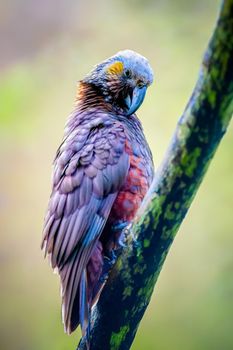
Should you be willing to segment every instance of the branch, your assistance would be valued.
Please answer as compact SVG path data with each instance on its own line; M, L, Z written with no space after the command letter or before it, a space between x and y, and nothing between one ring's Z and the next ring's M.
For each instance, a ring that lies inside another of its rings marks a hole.
M156 282L170 247L188 209L231 119L233 108L233 0L225 0L222 5L218 21L203 60L198 81L186 108L178 123L177 127L166 154L132 228L133 233L136 238L124 249L112 271L106 285L96 306L93 311L90 350L129 350L140 322L149 303ZM85 342L82 338L77 350L86 350Z

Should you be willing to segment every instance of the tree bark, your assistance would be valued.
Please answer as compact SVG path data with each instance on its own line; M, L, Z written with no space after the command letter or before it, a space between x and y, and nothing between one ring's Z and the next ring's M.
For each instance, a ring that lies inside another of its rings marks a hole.
M132 235L128 236L128 244L119 257L102 292L101 296L92 313L92 324L90 350L126 350L130 349L140 322L149 303L156 282L170 247L186 213L204 176L230 121L233 111L233 0L225 0L222 4L217 24L204 56L196 86L184 112L180 119L164 159L156 175L151 187L133 224L131 231ZM82 350L86 349L85 339L81 339L77 350Z

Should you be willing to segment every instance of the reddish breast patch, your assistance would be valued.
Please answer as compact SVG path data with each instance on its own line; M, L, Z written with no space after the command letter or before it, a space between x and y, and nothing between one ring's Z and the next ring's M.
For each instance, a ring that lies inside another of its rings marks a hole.
M135 216L137 211L140 206L143 199L147 191L148 191L149 185L147 177L145 159L137 155L137 156L133 154L132 146L131 148L128 141L126 147L126 151L130 157L130 166L128 174L124 184L119 193L115 201L110 215L112 220L115 221L121 220L126 221L132 221Z

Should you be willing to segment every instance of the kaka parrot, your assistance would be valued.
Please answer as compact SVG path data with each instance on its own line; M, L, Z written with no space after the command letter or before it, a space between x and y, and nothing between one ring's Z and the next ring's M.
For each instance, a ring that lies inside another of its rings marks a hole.
M79 83L74 111L70 115L65 128L64 137L55 157L52 184L52 191L44 224L42 246L51 261L51 266L60 274L62 301L62 314L65 331L70 335L80 323L83 336L87 335L90 327L90 320L91 308L98 299L105 280L105 261L112 260L115 250L119 248L119 242L122 231L133 219L152 181L154 173L152 155L144 135L141 124L135 113L144 100L147 88L153 82L153 72L146 58L131 50L124 50L95 66L93 70Z

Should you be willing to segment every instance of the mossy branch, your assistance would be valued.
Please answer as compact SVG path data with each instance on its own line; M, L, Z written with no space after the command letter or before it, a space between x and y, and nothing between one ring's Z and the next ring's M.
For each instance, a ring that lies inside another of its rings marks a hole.
M184 112L179 121L170 145L137 218L133 225L132 230L135 237L123 251L111 273L109 279L93 312L90 350L128 350L131 346L141 320L150 300L156 282L170 247L186 213L203 178L230 121L233 111L233 0L224 0L222 5L219 17L214 32L204 56L198 80L196 86ZM77 350L86 350L85 340L81 340Z

